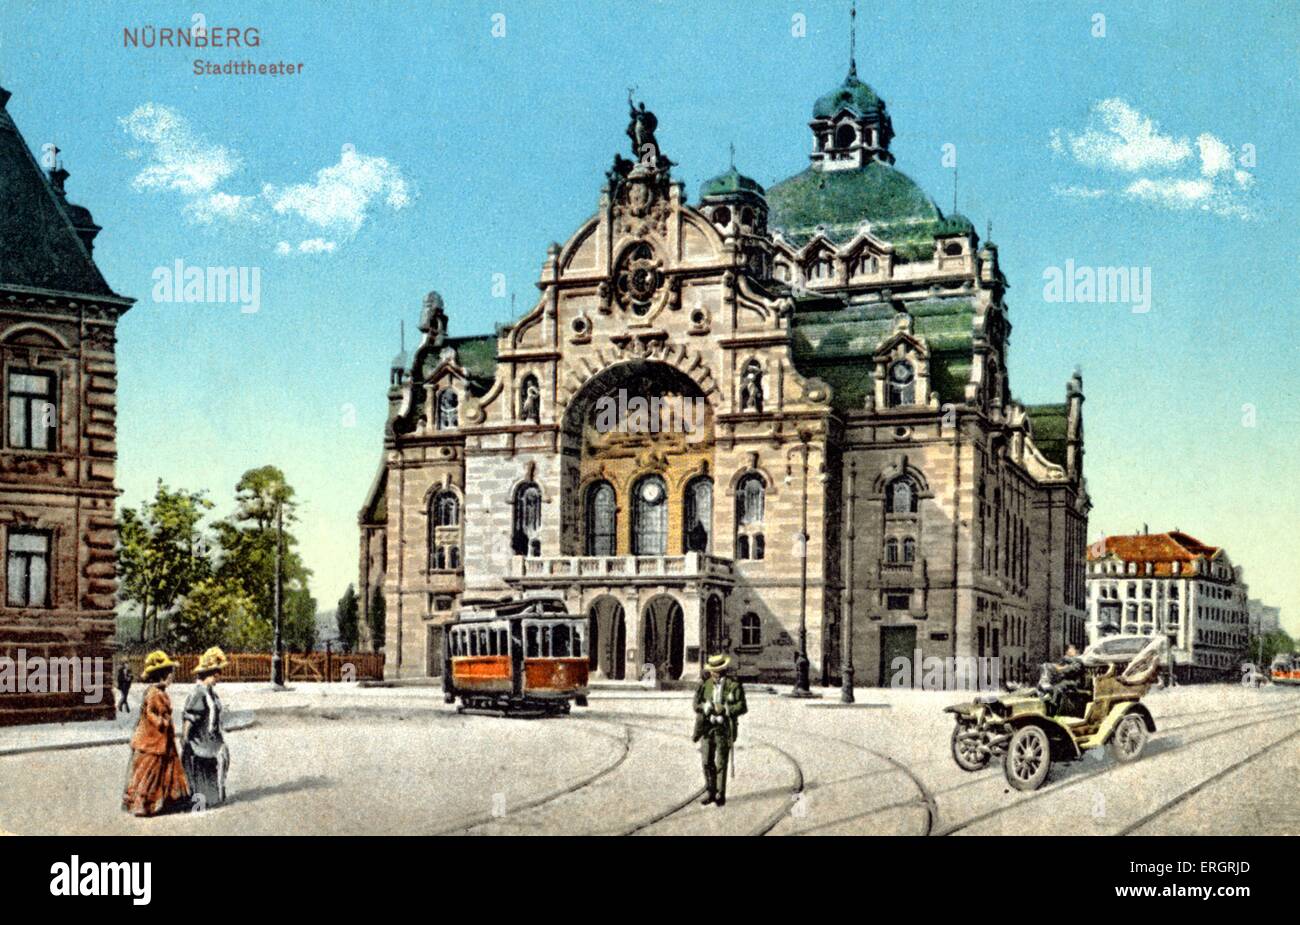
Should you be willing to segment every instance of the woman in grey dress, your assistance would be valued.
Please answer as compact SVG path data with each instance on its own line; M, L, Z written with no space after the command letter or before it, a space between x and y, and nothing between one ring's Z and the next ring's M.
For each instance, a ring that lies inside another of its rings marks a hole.
M222 705L214 687L228 659L220 648L214 647L203 653L195 670L196 684L184 707L182 735L182 762L193 793L195 808L206 809L223 803L226 798L226 776L229 765L229 753L225 743L222 722Z

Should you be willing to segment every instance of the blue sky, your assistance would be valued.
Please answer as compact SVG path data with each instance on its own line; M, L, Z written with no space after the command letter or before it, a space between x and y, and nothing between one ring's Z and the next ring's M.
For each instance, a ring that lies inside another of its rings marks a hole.
M114 288L140 300L120 325L120 482L126 504L145 497L158 477L227 500L241 471L271 461L283 467L305 502L300 538L324 608L356 577L356 514L379 460L387 374L403 318L412 341L421 296L435 288L446 297L453 333L484 333L536 299L535 281L549 241L563 241L594 209L605 168L624 147L628 86L660 116L659 140L694 198L702 180L726 168L731 142L739 169L769 185L806 167L812 100L840 83L847 67L847 2L648 3L228 4L204 14L209 28L257 28L256 49L124 48L124 29L189 26L196 4L28 4L11 0L0 9L0 82L15 95L8 106L33 149L57 143L71 176L68 192L103 224L95 255ZM1300 630L1295 523L1300 507L1297 243L1300 11L1282 3L863 3L858 16L858 74L889 102L897 164L950 210L955 182L943 146L956 146L958 207L982 231L989 220L1011 285L1013 389L1023 401L1058 401L1076 364L1085 376L1088 483L1095 503L1089 535L1180 528L1228 549L1252 587ZM253 314L231 305L154 303L154 269L186 264L260 267L261 307ZM1045 301L1043 272L1067 264L1151 268L1151 308ZM295 76L194 76L193 59L303 63Z

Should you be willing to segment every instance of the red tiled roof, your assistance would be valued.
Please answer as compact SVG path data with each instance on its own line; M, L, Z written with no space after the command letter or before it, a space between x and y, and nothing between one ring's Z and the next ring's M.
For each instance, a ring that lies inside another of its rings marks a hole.
M1172 531L1158 534L1142 534L1106 537L1088 547L1088 560L1095 561L1112 555L1126 562L1166 564L1174 562L1189 562L1199 557L1212 558L1220 551L1218 547L1210 546L1183 532Z

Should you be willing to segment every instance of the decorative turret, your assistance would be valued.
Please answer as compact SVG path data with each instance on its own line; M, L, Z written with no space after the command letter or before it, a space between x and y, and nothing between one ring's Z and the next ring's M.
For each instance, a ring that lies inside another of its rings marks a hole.
M52 187L67 213L75 231L82 241L88 252L93 252L93 242L102 228L95 223L91 212L84 207L69 201L66 196L65 185L70 174L64 167L60 156L61 150L55 146L51 150L52 162L47 174Z
M763 187L752 179L738 172L735 166L734 159L727 171L704 182L700 192L700 208L713 224L725 233L728 229L733 228L740 233L758 235L765 234L768 208Z
M859 169L874 160L890 164L895 161L888 148L893 136L892 124L884 101L867 85L858 79L855 56L856 34L856 7L851 12L850 61L849 72L841 86L818 98L814 104L813 119L809 124L813 134L813 150L811 157L813 168L824 171Z

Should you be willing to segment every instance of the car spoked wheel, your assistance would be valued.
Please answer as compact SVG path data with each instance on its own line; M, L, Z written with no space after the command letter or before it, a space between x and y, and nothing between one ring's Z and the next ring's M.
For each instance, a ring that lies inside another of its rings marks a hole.
M1119 721L1108 744L1108 751L1117 762L1125 763L1133 761L1140 757L1148 738L1148 730L1142 717L1131 713Z
M951 745L953 758L956 764L963 770L971 772L980 770L986 767L990 760L990 754L987 750L980 747L979 738L973 731L974 727L968 724L964 725L960 724L954 728Z
M1016 789L1024 791L1035 790L1045 782L1051 765L1050 742L1046 733L1038 726L1024 726L1016 731L1011 738L1004 760L1004 768L1007 780Z

